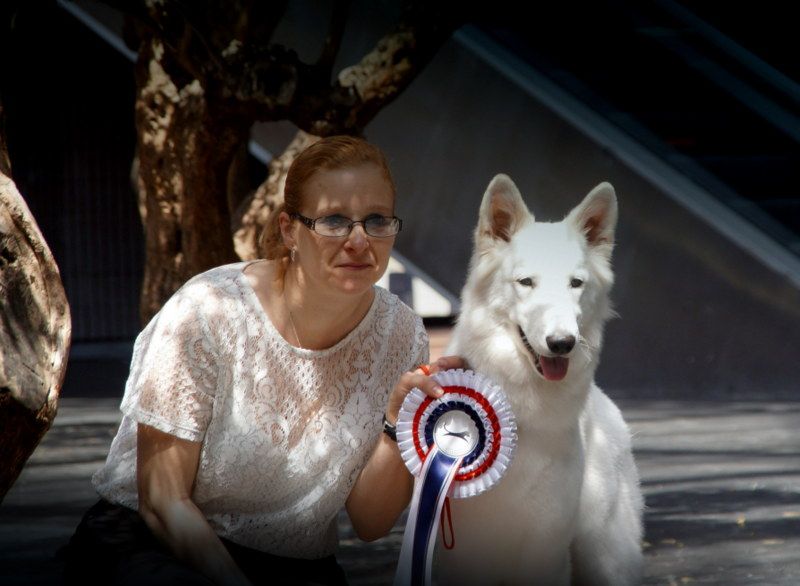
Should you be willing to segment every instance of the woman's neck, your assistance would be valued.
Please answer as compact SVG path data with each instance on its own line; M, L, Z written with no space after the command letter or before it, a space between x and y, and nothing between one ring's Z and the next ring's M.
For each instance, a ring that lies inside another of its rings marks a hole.
M282 299L289 327L284 333L285 338L288 334L299 347L310 349L323 349L331 347L345 337L358 325L368 312L374 297L374 289L371 288L360 295L349 295L326 292L310 285L299 268L290 264L284 275L281 290Z

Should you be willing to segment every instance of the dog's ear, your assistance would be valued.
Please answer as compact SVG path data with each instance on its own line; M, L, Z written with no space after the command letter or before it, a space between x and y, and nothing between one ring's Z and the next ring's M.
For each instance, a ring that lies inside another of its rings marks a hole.
M582 202L569 213L567 220L572 222L578 231L584 234L590 246L613 245L618 213L617 200L613 186L606 181L598 185L586 196Z
M517 187L511 179L506 174L498 174L491 181L484 195L480 208L477 234L481 238L485 237L508 242L516 231L527 221L534 219L525 204Z

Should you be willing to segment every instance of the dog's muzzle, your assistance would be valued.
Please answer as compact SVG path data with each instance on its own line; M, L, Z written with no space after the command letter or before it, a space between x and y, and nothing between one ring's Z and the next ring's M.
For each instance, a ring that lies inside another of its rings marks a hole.
M528 340L522 328L518 325L518 331L524 346L533 357L536 370L542 377L549 381L558 381L566 377L569 365L569 358L564 356L548 356L542 355L536 352ZM571 341L563 339L555 340L549 337L547 338L548 345L554 352L563 353L568 353L574 346L574 336Z

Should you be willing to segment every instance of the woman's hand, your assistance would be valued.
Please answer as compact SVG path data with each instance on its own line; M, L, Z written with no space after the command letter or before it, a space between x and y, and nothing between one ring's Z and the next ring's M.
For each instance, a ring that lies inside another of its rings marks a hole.
M445 356L440 358L434 363L427 365L420 365L413 371L408 372L401 376L400 380L390 395L386 411L386 418L390 424L395 425L398 417L399 411L406 396L413 388L418 388L434 399L442 396L443 391L441 387L430 375L440 371L460 368L464 369L468 368L466 361L458 356Z
M413 487L413 478L402 459L396 443L385 434L380 434L381 438L369 460L359 476L347 499L346 506L353 527L357 535L363 540L370 541L388 534L411 499ZM421 365L413 371L405 373L393 390L388 401L386 417L390 424L395 424L402 404L407 394L416 386L430 396L438 399L442 394L443 390L430 375L440 371L468 367L465 360L456 356L446 356L429 365Z

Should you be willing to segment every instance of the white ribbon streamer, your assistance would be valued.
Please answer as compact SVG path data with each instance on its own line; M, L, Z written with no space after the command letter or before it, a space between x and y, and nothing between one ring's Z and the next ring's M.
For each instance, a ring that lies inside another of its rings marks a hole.
M399 414L397 425L398 446L407 468L416 476L413 496L406 525L394 586L428 586L431 582L433 553L436 541L438 524L446 497L467 498L489 489L501 479L511 462L516 442L516 423L504 392L484 376L468 370L459 369L436 373L432 376L446 391L441 398L433 400L416 387L407 395Z

